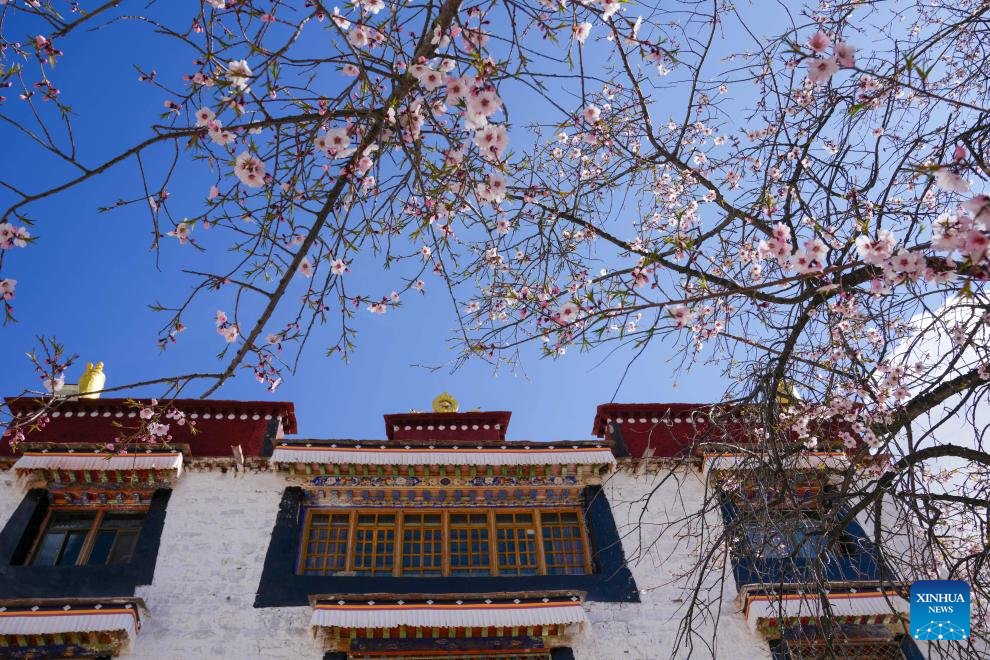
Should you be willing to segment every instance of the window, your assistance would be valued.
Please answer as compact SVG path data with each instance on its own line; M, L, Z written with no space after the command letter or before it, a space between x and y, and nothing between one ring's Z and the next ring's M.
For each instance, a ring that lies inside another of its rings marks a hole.
M395 543L395 514L386 514L371 513L358 515L355 528L355 537L353 555L353 569L356 575L370 575L391 574L393 570Z
M478 514L461 513L449 515L449 552L450 574L456 576L491 575L491 558L488 514L484 513Z
M590 553L582 511L576 508L519 511L503 509L426 511L422 510L336 510L313 508L306 513L297 572L304 575L429 576L547 575L586 574L591 572Z
M349 514L331 514L314 512L309 521L309 526L304 541L306 545L305 554L307 559L302 572L306 574L326 574L345 570L347 555L347 543L350 525Z
M532 513L497 513L495 517L497 549L499 573L507 575L534 575L538 573L538 561L536 555L536 529Z
M820 533L821 522L796 511L793 518L771 521L769 528L759 524L748 525L746 529L746 544L750 555L757 558L770 559L783 559L794 557L813 559L819 556L824 546L824 538Z
M403 537L401 573L407 575L441 575L442 561L442 527L440 514L404 514L402 518Z
M848 660L922 660L924 656L920 652L912 639L905 635L892 636L888 633L882 637L873 639L867 638L833 639L830 651L824 639L788 639L776 640L770 643L772 660L824 660L832 658L842 658Z
M27 563L39 566L90 565L121 564L130 563L145 517L145 511L113 511L105 509L71 510L55 509L49 514Z
M545 561L548 574L581 574L585 572L585 545L582 533L580 518L576 512L542 513L542 531Z

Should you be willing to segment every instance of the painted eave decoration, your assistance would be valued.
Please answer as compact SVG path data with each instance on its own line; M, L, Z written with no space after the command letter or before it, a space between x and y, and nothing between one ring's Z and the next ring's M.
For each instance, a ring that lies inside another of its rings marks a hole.
M7 655L33 657L67 657L78 655L83 657L116 656L133 641L141 627L140 600L133 600L90 603L66 603L47 601L32 604L22 601L0 601L0 656Z
M506 444L496 447L468 447L454 446L408 447L400 448L384 445L325 443L282 443L275 448L271 460L273 466L294 471L326 473L349 472L354 468L366 471L370 468L392 472L452 467L457 472L497 469L541 469L550 473L559 472L596 474L613 470L616 462L610 449L596 443L542 445Z
M819 452L801 451L785 459L784 467L789 470L814 470L841 471L849 466L849 457L843 452ZM707 475L712 473L754 470L763 464L761 455L741 453L704 453L702 460L702 474Z
M32 473L45 475L50 480L55 473L74 473L78 474L118 472L127 474L126 480L130 481L129 476L135 473L150 472L158 476L178 477L182 474L183 456L178 452L150 452L130 454L114 454L99 452L51 451L40 452L26 452L13 464L13 469L22 475ZM83 480L92 480L91 476Z
M822 617L822 605L817 594L753 594L745 597L744 613L750 629L772 639L780 637L781 625L807 625L816 623ZM828 594L829 606L839 623L864 625L873 624L887 625L898 629L907 618L910 608L909 602L897 590L862 590L864 591L832 592Z

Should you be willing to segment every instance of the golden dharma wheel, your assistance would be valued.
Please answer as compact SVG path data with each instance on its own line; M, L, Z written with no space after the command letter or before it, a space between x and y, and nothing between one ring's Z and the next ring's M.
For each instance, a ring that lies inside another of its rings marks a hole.
M456 399L447 392L443 392L432 401L432 410L439 413L456 412L459 410L459 405Z

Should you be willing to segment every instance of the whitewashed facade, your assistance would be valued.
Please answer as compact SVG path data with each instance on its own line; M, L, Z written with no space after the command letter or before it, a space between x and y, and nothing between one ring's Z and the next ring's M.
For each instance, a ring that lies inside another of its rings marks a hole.
M212 416L215 424L236 413L238 421L266 423L268 446L255 442L257 451L242 449L250 443L226 436L221 442L241 446L244 457L197 451L197 446L211 445L200 438L187 439L181 472L172 476L151 582L134 586L133 593L116 593L139 613L139 629L115 646L96 636L11 635L14 618L3 619L4 613L29 612L32 598L42 607L33 611L36 620L47 611L66 613L92 607L95 600L111 601L107 593L87 594L66 586L62 595L23 585L44 567L18 566L0 576L0 633L5 641L0 657L57 657L30 654L52 652L74 640L74 650L91 648L94 658L109 650L124 658L293 658L396 657L387 652L343 655L327 631L314 626L314 604L266 605L263 592L278 588L277 580L264 576L272 568L280 510L283 518L289 490L322 491L316 498L336 497L320 490L331 478L315 481L332 470L287 470L269 458L281 448L294 446L284 418L251 413L249 401L238 405L249 411ZM542 633L547 647L530 655L499 656L493 649L474 651L474 658L503 657L601 659L622 658L648 660L665 657L771 658L770 641L746 619L729 570L718 617L696 617L691 636L677 634L690 598L686 576L697 559L700 539L666 527L668 522L693 515L704 498L706 476L697 462L674 469L673 476L662 456L648 461L621 455L636 447L615 451L613 438L597 443L618 453L618 459L597 471L574 470L577 487L601 486L635 590L635 597L612 598L590 595L577 600L586 620ZM24 517L26 493L39 486L39 472L14 469L19 456L13 455L0 475L0 521L9 542L18 516ZM506 581L491 592L539 591L539 578ZM436 594L450 591L447 576L419 578L419 591ZM368 440L355 453L389 447L401 452L403 439ZM116 404L108 400L86 404L100 420ZM50 439L64 449L71 421L62 418L61 435ZM466 472L454 471L450 488L467 483ZM467 448L449 439L437 441L453 453ZM441 646L415 657L442 658ZM523 630L498 629L507 637L527 634ZM396 584L395 593L407 593L408 583ZM420 585L432 579L437 586L428 592ZM469 657L461 646L449 657ZM540 638L539 628L529 628L530 637ZM326 500L303 499L306 506ZM447 435L460 427L448 425Z

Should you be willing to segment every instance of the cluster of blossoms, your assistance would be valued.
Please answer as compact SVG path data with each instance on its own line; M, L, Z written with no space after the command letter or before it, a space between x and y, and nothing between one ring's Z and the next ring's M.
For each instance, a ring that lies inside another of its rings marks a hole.
M26 247L27 243L30 238L30 234L24 226L16 227L10 223L3 221L0 225L0 249L7 250L16 247Z
M234 172L238 179L245 185L249 187L259 187L265 184L265 165L262 160L249 152L245 151L238 155L236 159Z
M224 311L218 310L215 316L215 323L217 332L229 343L233 343L239 335L239 331L237 325L228 321L227 315Z
M172 406L160 407L157 399L151 399L148 404L140 407L138 414L140 425L138 429L132 433L117 437L115 441L106 445L108 450L126 453L126 446L132 442L152 444L167 443L173 439L170 431L172 423L180 427L188 425L194 433L195 420L187 420L185 413Z
M813 83L827 82L840 68L851 68L855 66L855 58L856 48L848 43L839 41L835 43L832 56L824 56L827 50L833 46L831 38L820 30L809 39L808 46L816 57L809 58L808 64L808 79Z

